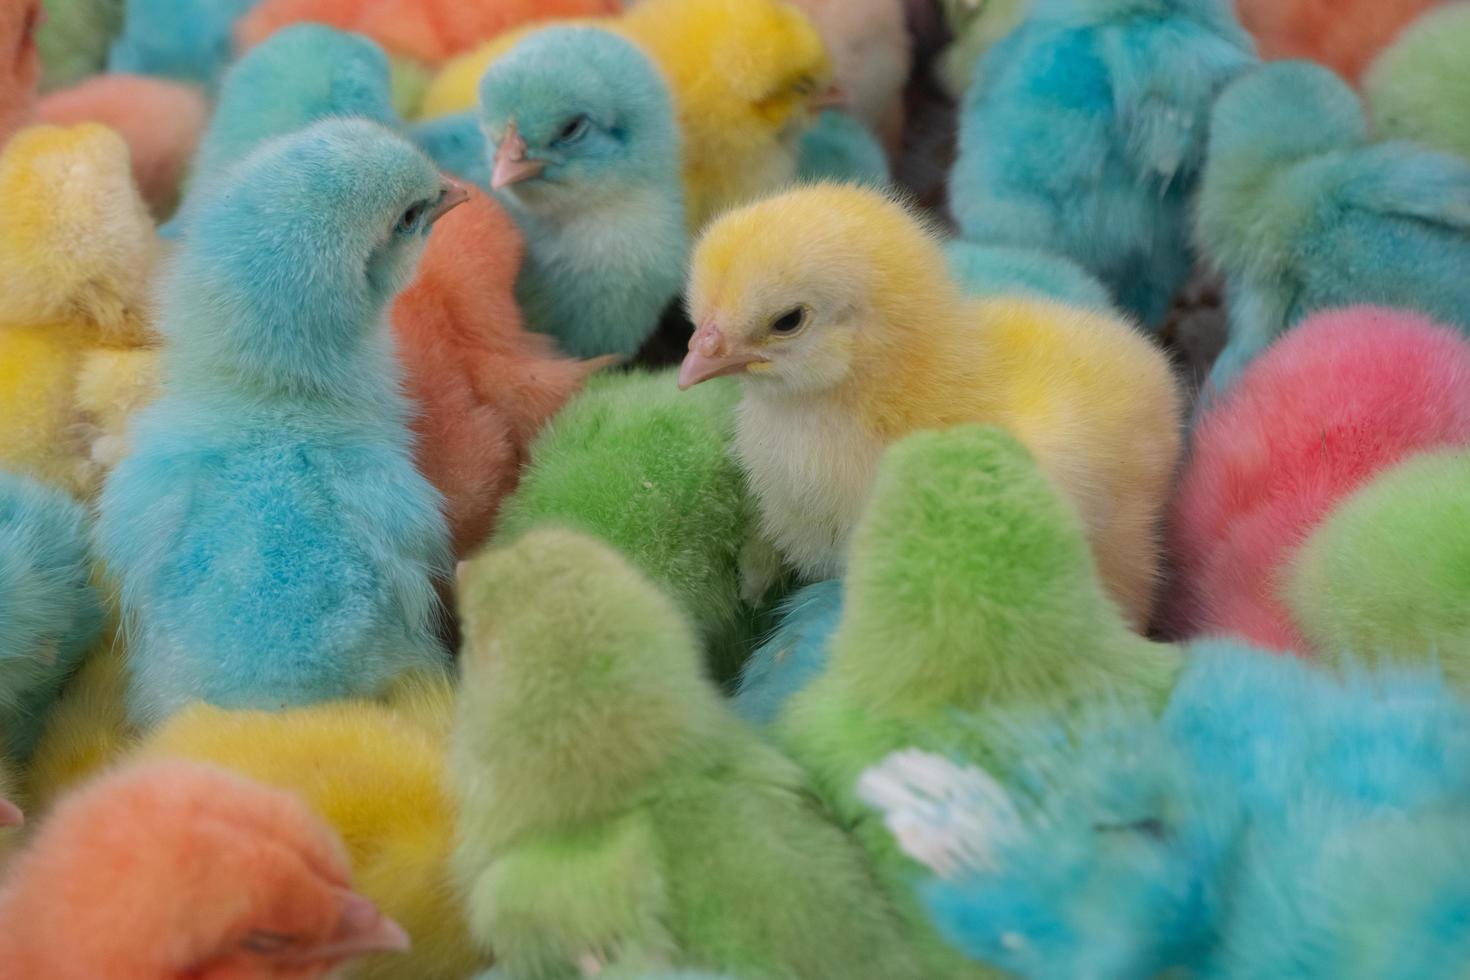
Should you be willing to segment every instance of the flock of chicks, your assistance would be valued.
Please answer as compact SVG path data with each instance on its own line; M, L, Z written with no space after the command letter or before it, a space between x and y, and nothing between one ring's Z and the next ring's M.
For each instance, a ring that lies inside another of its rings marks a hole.
M0 20L0 706L0 977L147 980L310 977L523 978L1457 977L1470 962L1470 616L1470 2L1273 0L581 0L45 0L5 0ZM935 145L920 119L947 90L959 103L947 225L898 195L894 177ZM1221 292L1228 337L1205 379L1171 368L1182 295Z

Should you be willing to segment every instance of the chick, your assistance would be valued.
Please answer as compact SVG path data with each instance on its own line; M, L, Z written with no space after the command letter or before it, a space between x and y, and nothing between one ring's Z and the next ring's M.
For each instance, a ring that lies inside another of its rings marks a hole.
M1162 704L1178 673L1179 653L1133 634L1102 590L1077 513L1050 484L1018 442L992 427L964 426L949 431L914 434L886 452L853 546L840 617L825 672L787 703L775 727L783 743L808 770L844 825L856 832L904 910L911 930L926 939L923 977L985 976L939 942L910 888L914 867L897 849L879 820L857 796L858 777L888 754L911 746L957 752L982 765L1007 765L1011 760L998 740L971 719L1002 711L1049 707L1064 710L1111 696Z
M523 249L520 237L509 217L485 195L473 191L467 203L439 222L432 231L415 280L394 302L391 317L399 357L404 366L408 392L415 405L416 457L419 469L443 495L454 554L463 559L479 548L492 530L503 498L514 490L538 432L580 388L601 362L579 362L557 355L547 337L525 331L513 294Z
M42 90L68 86L105 70L108 52L112 40L121 29L124 13L125 0L45 0L44 8L46 16L37 33L37 42L42 64Z
M134 419L134 452L110 475L100 501L99 555L119 578L129 630L130 716L140 724L155 722L192 699L225 707L280 707L378 691L403 670L443 664L434 581L447 574L448 536L437 492L413 469L408 417L383 313L409 277L432 223L465 198L408 144L367 121L332 120L265 144L230 172L192 214L189 236L173 262L164 288L165 394Z
M41 62L36 40L36 34L42 18L41 0L21 0L6 4L0 15L0 61L0 147L14 131L30 122L41 69Z
M1355 83L1377 54L1394 40L1402 30L1426 12L1442 4L1445 0L1235 0L1241 21L1257 40L1263 57L1271 59L1304 59L1324 64Z
M1159 565L1156 530L1179 452L1179 397L1166 360L1145 337L1117 319L1057 305L1020 299L968 302L948 277L942 250L933 235L903 207L872 191L820 185L773 198L723 217L699 242L692 264L689 306L698 328L678 377L683 388L729 373L743 376L735 449L761 507L761 532L809 581L841 576L848 541L884 447L911 432L973 422L991 423L1014 433L1080 511L1108 590L1139 629L1147 622Z
M1076 263L1059 255L1032 249L980 245L956 239L944 246L951 278L968 294L973 296L1022 295L1054 300L1072 306L1108 313L1114 313L1110 292L1102 283Z
M801 136L797 178L804 183L824 181L861 183L880 188L886 187L891 179L888 162L882 147L863 124L849 114L830 108L820 113L815 124Z
M1174 633L1186 636L1224 633L1284 652L1308 650L1281 599L1286 569L1300 544L1339 503L1382 470L1423 451L1470 443L1470 343L1451 329L1401 311L1361 308L1317 314L1289 333L1243 374L1238 384L1195 425L1191 455L1173 504L1170 543L1179 585L1168 617Z
M824 671L829 658L830 641L840 619L842 608L841 581L828 580L803 587L784 601L777 613L778 626L753 653L742 668L732 706L736 714L754 724L768 725L777 718L788 701Z
M66 495L21 476L0 472L0 754L24 761L32 752L48 711L63 683L102 631L101 599L89 580L88 526L84 510Z
M0 892L0 960L9 976L81 980L106 976L120 980L253 980L323 978L364 953L407 949L408 938L399 926L351 889L349 865L340 840L295 797L213 768L179 762L133 765L100 778L66 799L13 864Z
M108 72L156 76L207 86L212 86L232 58L231 31L236 20L253 7L258 0L126 0L122 30L111 47L108 62Z
M941 0L952 41L944 50L936 67L936 76L947 94L957 102L962 100L974 77L977 65L989 50L1011 33L1025 20L1031 0Z
M1399 139L1415 141L1437 150L1470 158L1470 129L1461 110L1470 100L1470 60L1462 56L1470 46L1470 2L1446 3L1420 17L1377 57L1363 80L1364 96L1375 136L1380 139Z
M379 703L350 701L277 712L227 711L200 704L185 710L147 739L139 754L148 759L176 758L219 766L261 783L295 793L344 840L358 891L404 928L413 943L410 953L366 959L351 971L354 978L418 980L427 977L464 977L487 962L472 949L464 916L454 894L448 865L456 814L442 780L454 691L440 678L434 700L441 719L437 733Z
M832 100L833 69L820 35L805 15L782 0L643 0L620 18L615 28L648 53L670 84L683 139L685 191L690 229L698 231L721 212L788 185L797 173L797 140L811 122L810 114Z
M1230 316L1229 341L1209 376L1215 394L1228 389L1245 366L1282 332L1314 311L1365 303L1416 310L1453 325L1470 328L1470 279L1462 273L1470 259L1470 162L1405 143L1369 144L1366 125L1356 94L1331 71L1302 61L1264 65L1229 87L1216 105L1201 193L1199 227L1201 243L1226 277Z
M523 231L528 251L515 292L531 328L554 337L562 348L575 356L634 355L656 328L663 313L680 289L688 250L684 203L679 184L680 142L667 86L651 62L629 41L597 28L565 27L533 32L489 68L480 85L480 119L493 151L492 188Z
M449 770L461 806L455 868L474 934L513 977L576 977L580 963L664 964L731 971L738 975L875 977L917 976L893 914L856 848L814 802L800 769L736 719L703 675L696 635L674 604L637 569L606 546L574 532L546 528L477 558L461 572L461 609L465 624L464 675Z
M552 421L534 445L517 490L503 505L498 534L505 542L541 526L571 527L594 536L618 549L679 603L710 649L714 672L721 681L733 674L748 651L749 603L760 599L771 582L759 548L752 546L752 510L738 464L730 457L738 393L732 386L712 385L690 397L677 393L671 373L631 373L592 377L585 390Z
M78 390L80 374L109 373L98 359L152 344L148 295L157 247L153 226L132 182L127 147L119 137L101 126L85 125L72 128L34 127L13 138L0 158L0 198L10 202L10 217L0 238L0 462L81 497L92 495L103 473L91 455L94 438L119 435L122 423L106 405L92 405L101 415L83 411Z
M484 133L476 115L470 112L461 112L422 121L407 127L406 134L444 173L489 191L491 187L492 170Z
M832 59L835 79L846 109L892 151L898 151L905 123L904 93L913 65L912 37L908 29L904 0L792 0L793 4L808 15L820 33Z
M980 243L1046 250L1074 260L1109 286L1120 307L1149 327L1158 328L1195 265L1190 240L1191 206L1204 156L1210 108L1218 92L1253 60L1250 41L1235 20L1227 0L1044 0L1033 4L1025 23L988 53L961 109L959 152L950 182L951 208L966 239Z

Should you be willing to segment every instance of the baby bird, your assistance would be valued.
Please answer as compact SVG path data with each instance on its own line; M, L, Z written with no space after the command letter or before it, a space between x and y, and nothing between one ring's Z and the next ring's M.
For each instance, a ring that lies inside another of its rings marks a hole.
M11 866L0 893L0 970L8 977L45 977L51 980L307 980L335 975L341 966L366 953L407 949L409 939L400 927L351 889L350 868L339 839L295 797L213 768L182 762L133 765L101 777L66 799Z
M41 62L36 37L42 17L41 0L21 0L5 4L0 13L0 64L0 147L17 130L28 123L32 113L41 70Z
M956 239L946 244L945 251L951 276L967 294L974 296L1024 295L1054 300L1069 305L1109 313L1115 311L1108 289L1079 265L1061 256L1033 249L980 245Z
M37 37L45 89L57 89L105 71L108 48L121 27L124 14L124 0L46 0L44 7L46 16L38 31Z
M688 250L684 203L679 184L681 144L666 84L653 64L631 42L598 28L556 27L531 33L488 69L480 85L480 119L494 153L491 187L521 228L528 249L515 292L531 328L556 338L561 348L576 356L633 355L657 327L663 313L680 289Z
M805 586L785 600L777 611L777 625L770 635L750 656L741 671L737 690L732 699L732 709L750 723L765 725L775 721L790 698L823 673L829 660L830 642L842 613L842 589L840 581L830 580Z
M974 77L976 66L988 51L1012 32L1025 20L1030 4L1029 0L939 0L952 39L939 58L936 67L936 78L950 97L957 102L962 100Z
M236 20L253 7L258 0L126 0L122 31L110 48L108 72L158 76L208 87L213 85L233 57L231 32Z
M384 313L411 274L431 225L465 198L408 144L368 121L331 120L267 143L240 163L193 212L188 239L171 264L160 325L165 341L166 394L135 419L133 453L112 473L103 492L97 538L101 555L120 580L130 636L130 717L145 725L198 698L223 707L280 707L377 692L405 669L443 666L434 583L447 574L448 537L438 495L413 467L407 403L401 394Z
M1346 83L1325 68L1303 62L1268 63L1230 86L1216 105L1200 199L1199 240L1226 277L1230 318L1229 341L1209 376L1214 393L1223 392L1257 354L1288 328L1314 311L1360 303L1414 310L1470 331L1470 278L1463 273L1470 261L1470 161L1434 153L1412 144L1395 142L1371 145L1359 100Z
M685 189L690 229L697 231L722 211L782 188L796 177L798 139L811 122L811 114L832 101L832 67L820 36L805 14L781 0L643 0L619 18L615 28L649 54L670 85L683 138Z
M95 439L122 437L127 421L114 405L94 398L104 379L137 376L131 356L141 354L146 369L153 340L148 296L157 249L153 225L132 181L127 145L112 131L90 124L71 128L33 127L13 138L0 158L0 198L10 203L9 218L0 234L0 463L85 498L99 489L102 471L93 455Z
M1363 79L1363 91L1375 138L1411 140L1437 150L1470 159L1470 125L1462 110L1470 101L1470 60L1463 56L1470 47L1470 2L1459 0L1427 12L1403 31L1394 42L1378 56Z
M974 422L991 423L1014 433L1080 511L1107 589L1139 629L1147 623L1158 572L1157 526L1179 454L1180 399L1166 360L1131 326L1105 315L1022 298L975 302L964 298L948 276L943 251L932 233L903 207L874 191L821 184L763 201L722 218L702 239L693 258L688 302L698 328L678 377L683 389L722 375L740 375L743 385L735 448L760 507L762 533L807 580L840 577L850 536L884 448L911 432Z
M891 179L888 159L883 149L867 127L847 113L828 108L818 115L815 124L802 135L799 147L798 180L804 184L823 181L864 183L877 188L886 187Z
M987 54L962 107L959 152L951 180L951 208L966 239L984 244L1042 249L1073 259L1109 286L1119 306L1149 328L1158 328L1194 266L1190 237L1191 206L1204 156L1210 107L1219 91L1252 61L1251 44L1225 0L1035 0L1024 24Z
M140 750L145 759L173 758L219 766L261 783L299 795L342 838L351 861L356 889L403 928L413 942L410 952L362 960L351 973L358 980L420 980L432 977L464 977L488 961L472 949L464 917L452 886L448 861L454 834L454 807L442 783L454 694L446 679L419 687L433 701L435 718L426 726L385 705L364 701L347 701L277 712L227 711L200 704L186 709L149 737Z
M574 532L551 529L530 533L512 547L479 556L462 571L460 595L468 642L449 773L461 804L455 865L473 932L510 975L525 980L573 976L580 968L672 966L724 970L738 976L890 978L918 976L894 914L853 844L815 801L800 769L734 717L702 674L696 635L670 599L610 548Z
M89 580L88 527L84 509L64 494L21 476L0 471L0 754L22 761L32 753L52 702L86 650L101 634L103 618L100 596Z

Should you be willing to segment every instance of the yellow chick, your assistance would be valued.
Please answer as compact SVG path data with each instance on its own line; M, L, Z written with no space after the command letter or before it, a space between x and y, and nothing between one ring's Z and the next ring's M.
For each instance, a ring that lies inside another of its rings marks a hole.
M138 754L150 758L180 758L217 764L267 784L295 791L341 835L353 860L355 887L410 933L413 948L406 954L369 957L347 974L359 978L418 980L427 977L465 977L490 966L473 948L449 876L447 860L454 843L456 812L441 783L454 695L448 679L420 675L414 682L403 681L391 695L414 704L409 714L370 700L339 702L277 712L225 710L201 704L186 709L150 735Z
M153 222L134 184L127 145L118 135L96 124L68 128L41 126L20 132L0 156L0 199L7 203L7 219L0 227L0 462L86 498L99 487L103 469L92 460L92 444L106 424L117 428L124 423L105 405L84 409L78 402L78 377L94 354L145 349L152 343L147 297L158 248ZM94 373L108 369L94 362L88 370Z
M1158 527L1181 447L1181 400L1167 361L1148 339L1121 319L1020 297L974 302L950 280L937 236L899 204L873 191L820 184L763 201L722 218L706 232L692 259L689 301L697 328L678 376L681 389L724 375L740 375L745 393L738 412L736 451L760 505L762 532L799 573L814 580L840 576L847 546L884 448L910 432L979 421L1013 432L1075 505L1084 521L1105 586L1138 629L1147 623L1159 573Z
M643 0L620 16L600 25L629 39L647 53L668 81L683 138L684 178L689 225L696 230L723 211L790 184L796 177L798 142L819 109L841 102L842 94L833 87L833 67L816 27L798 8L781 0ZM526 32L497 39L446 67L424 98L426 115L463 111L477 104L479 80L490 63L511 48Z

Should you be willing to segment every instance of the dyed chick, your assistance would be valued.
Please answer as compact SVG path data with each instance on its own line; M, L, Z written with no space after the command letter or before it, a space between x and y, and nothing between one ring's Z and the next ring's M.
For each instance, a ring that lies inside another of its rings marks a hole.
M1270 59L1302 59L1324 64L1355 83L1379 52L1389 45L1406 27L1446 0L1235 0L1241 21L1256 39L1263 57Z
M44 8L46 16L36 35L42 64L42 91L67 86L104 71L111 42L121 29L124 13L125 0L45 0Z
M531 328L554 337L565 351L580 357L635 354L652 333L681 286L689 246L680 181L680 137L667 87L655 66L631 42L599 28L555 27L531 33L488 69L480 85L480 119L493 151L492 188L522 230L528 250L515 293Z
M936 76L947 94L957 102L962 100L976 73L976 67L988 51L1012 32L1025 20L1032 0L940 0L952 40L942 53L936 68Z
M670 84L683 140L685 191L690 229L697 231L721 212L782 188L796 178L799 135L811 124L811 114L833 100L831 64L818 31L800 11L781 0L643 0L620 18L615 28L648 53Z
M258 0L127 0L121 32L112 45L108 61L108 72L156 76L208 87L213 85L232 58L232 30L236 20L253 7Z
M36 37L42 18L41 0L20 0L6 4L0 15L0 61L0 147L17 130L30 121L41 71L41 63Z
M350 971L356 980L419 980L426 977L463 977L488 962L474 951L451 883L449 857L454 835L454 807L442 781L454 693L446 680L419 685L433 704L434 717L428 727L381 703L350 701L276 712L222 710L199 704L186 710L150 736L139 751L145 758L177 758L218 766L297 795L343 838L351 862L356 889L404 929L413 942L410 952L364 959Z
M0 893L0 961L7 976L79 980L106 977L124 980L302 980L326 977L363 953L407 949L407 934L351 888L350 867L339 839L295 797L216 769L180 762L133 765L101 777L66 799L12 865Z
M1250 42L1234 19L1227 0L1170 0L1142 5L1135 0L1042 0L1033 4L1026 21L987 55L962 107L959 153L951 179L951 207L965 239L984 244L1041 249L1073 259L1109 286L1119 306L1148 327L1158 328L1195 264L1190 238L1191 206L1204 156L1210 107L1219 91L1252 61Z
M1470 3L1462 0L1430 10L1404 30L1393 43L1378 56L1363 80L1363 90L1374 134L1379 139L1410 140L1443 152L1470 158L1470 126L1461 110L1470 100L1470 60L1462 56L1470 47Z
M751 655L742 668L732 706L736 714L754 724L765 725L775 721L788 701L824 671L830 656L830 640L840 620L842 608L841 581L828 580L803 587L783 601L776 614L777 625L770 635Z
M392 325L398 356L405 369L407 390L417 409L413 420L418 468L443 495L454 555L464 559L480 547L493 530L502 500L515 488L536 436L601 363L579 362L560 356L546 337L525 330L513 294L523 252L519 234L506 213L484 194L472 191L468 201L434 226L415 279L392 305Z
M1314 311L1360 304L1402 307L1470 330L1470 279L1463 272L1470 260L1470 162L1405 143L1370 144L1358 97L1343 81L1324 68L1303 62L1267 64L1230 86L1216 105L1200 201L1199 240L1226 277L1230 322L1228 343L1209 376L1215 393L1226 391L1247 364L1281 333Z
M443 172L464 182L472 184L488 192L491 188L492 166L486 147L485 135L476 115L470 112L462 112L421 121L408 127L405 133Z
M23 761L32 753L48 712L68 675L99 636L103 626L101 599L89 580L90 566L87 544L88 525L84 509L64 494L16 474L0 472L0 754Z
M1080 511L1108 590L1139 629L1147 622L1158 575L1157 527L1179 452L1179 396L1164 357L1137 330L1105 315L1024 299L969 302L949 278L939 241L902 206L870 190L820 185L770 199L723 217L702 239L692 262L689 308L699 327L680 372L681 388L723 375L739 374L744 388L735 448L761 509L761 531L793 567L810 581L841 576L848 540L885 447L911 432L974 422L992 423L1014 433Z
M126 423L109 405L88 401L80 388L85 374L89 392L99 377L128 376L136 365L111 367L109 358L146 349L153 341L148 295L156 253L154 227L133 184L127 147L115 133L95 124L71 128L33 127L13 138L0 158L0 197L11 203L10 218L0 235L0 463L81 497L89 497L99 488L103 470L93 455L95 439L121 436Z
M534 445L517 489L501 511L499 539L506 542L542 526L568 527L596 537L614 547L678 602L710 651L713 671L721 681L734 674L750 649L750 606L761 600L774 575L762 560L772 557L753 544L753 513L740 469L731 456L738 391L725 384L711 385L689 396L678 394L672 374L634 372L599 376L550 423Z
M1340 502L1388 467L1423 451L1470 445L1470 344L1453 330L1406 312L1362 308L1317 314L1274 345L1195 426L1191 455L1174 500L1170 542L1179 584L1167 619L1177 635L1229 634L1284 652L1308 652L1282 600L1286 572L1297 548Z
M195 698L226 707L273 708L378 692L403 670L444 665L435 583L447 575L448 536L437 493L413 468L408 416L384 316L387 305L411 275L432 223L464 199L413 147L372 123L334 119L266 144L240 164L192 214L189 236L170 267L160 327L166 342L166 394L135 419L133 453L111 474L101 498L100 553L120 582L130 641L130 715L138 724L154 723Z
M856 833L905 913L908 926L925 944L924 978L989 976L944 946L911 890L915 866L896 847L886 829L857 795L858 776L889 753L912 746L953 753L1004 770L1015 762L1003 742L974 721L1005 710L1071 710L1097 699L1128 698L1161 706L1179 671L1179 653L1131 633L1103 591L1077 515L1013 438L993 428L968 426L910 436L887 451L854 541L841 612L825 672L788 701L775 727L783 743L809 771L841 822Z
M820 113L815 124L802 135L799 147L798 179L804 183L824 181L861 183L877 188L887 187L891 179L888 161L883 149L869 130L855 118L842 111L827 109Z
M703 674L695 633L675 605L631 564L597 541L569 531L541 529L505 550L487 552L462 569L460 595L467 639L450 774L461 804L455 866L474 934L511 976L527 979L576 976L584 964L669 965L730 971L736 975L886 977L917 976L895 916L855 847L815 801L799 768L733 716Z
M1053 300L1072 306L1108 313L1114 313L1110 292L1102 283L1076 263L1062 256L1032 249L980 245L955 239L944 246L951 277L969 295L978 297L1020 295Z

